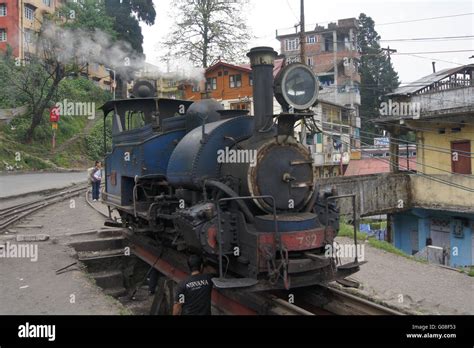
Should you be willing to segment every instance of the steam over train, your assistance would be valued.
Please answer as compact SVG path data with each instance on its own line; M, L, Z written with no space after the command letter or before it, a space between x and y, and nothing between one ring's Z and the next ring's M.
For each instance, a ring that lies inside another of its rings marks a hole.
M274 81L273 69L276 52L269 47L257 47L248 52L253 72L254 117L248 116L245 110L222 110L222 105L213 100L193 101L151 98L153 87L146 82L136 83L133 99L109 101L102 108L106 117L112 117L112 150L105 159L106 188L102 198L110 208L118 211L124 224L134 236L147 239L167 250L174 250L183 253L199 253L219 268L220 275L213 280L218 288L248 288L252 290L286 289L323 283L345 277L360 270L357 261L338 267L334 258L327 254L326 246L332 246L339 227L339 215L334 202L328 200L335 192L319 192L310 151L294 138L294 127L297 120L315 115L310 110L317 102L319 88L317 79L311 69L299 62L285 66ZM281 114L273 115L273 94L284 110Z

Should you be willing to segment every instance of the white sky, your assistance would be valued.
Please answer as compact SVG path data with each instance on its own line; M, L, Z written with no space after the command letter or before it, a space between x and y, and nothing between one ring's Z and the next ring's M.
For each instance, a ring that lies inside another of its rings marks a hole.
M326 26L328 22L343 18L358 17L362 11L376 22L376 29L382 40L474 35L474 15L463 16L399 24L379 25L385 23L461 14L474 13L474 0L362 0L358 1L352 0L305 0L307 30L313 29L315 23ZM392 61L401 81L405 83L413 81L432 72L432 58L463 64L474 63L474 59L469 59L474 53L474 38L460 40L401 42L380 42L384 48L388 45L402 53L462 50L471 50L471 52L418 54L426 59L405 55L392 56ZM299 0L250 0L250 10L248 14L248 24L256 38L250 43L249 48L260 45L273 46L279 53L279 44L275 37L275 30L292 27L299 21ZM160 57L166 52L160 44L165 39L173 23L169 12L171 0L154 0L157 13L156 24L150 27L142 25L144 37L144 49L148 61L153 64L160 65ZM437 70L459 66L452 63L436 61ZM285 32L292 31L287 28Z

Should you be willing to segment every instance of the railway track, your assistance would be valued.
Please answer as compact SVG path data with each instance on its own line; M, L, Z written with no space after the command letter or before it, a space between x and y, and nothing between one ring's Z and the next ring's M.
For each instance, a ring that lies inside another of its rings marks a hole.
M27 202L0 209L0 231L4 230L11 225L16 222L39 210L51 205L76 196L86 191L88 186L85 184L77 184L44 197Z
M268 307L266 313L274 315L378 315L405 315L403 313L361 297L354 295L329 285L327 286L318 286L295 291L297 301L291 303L288 299L288 295L276 294L254 294L251 303L262 302ZM148 263L153 264L157 261L150 263L149 256L141 249L139 248L134 250L138 257ZM96 207L91 201L86 193L86 200L89 205L104 217L109 216ZM227 310L222 311L227 314L237 314ZM238 296L232 300L238 302ZM159 271L163 271L162 267ZM173 271L173 275L177 274Z

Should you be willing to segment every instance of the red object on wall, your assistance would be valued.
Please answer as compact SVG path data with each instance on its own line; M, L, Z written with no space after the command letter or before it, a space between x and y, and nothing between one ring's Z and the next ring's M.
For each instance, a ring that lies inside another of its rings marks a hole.
M50 122L59 122L60 116L60 111L59 107L56 106L50 109Z

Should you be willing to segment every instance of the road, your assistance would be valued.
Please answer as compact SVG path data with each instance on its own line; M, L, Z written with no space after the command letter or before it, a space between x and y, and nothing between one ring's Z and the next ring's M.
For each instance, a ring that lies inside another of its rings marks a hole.
M87 180L87 172L70 172L66 173L39 173L17 174L0 175L0 199L3 198L52 189L65 187L75 183L84 182Z

